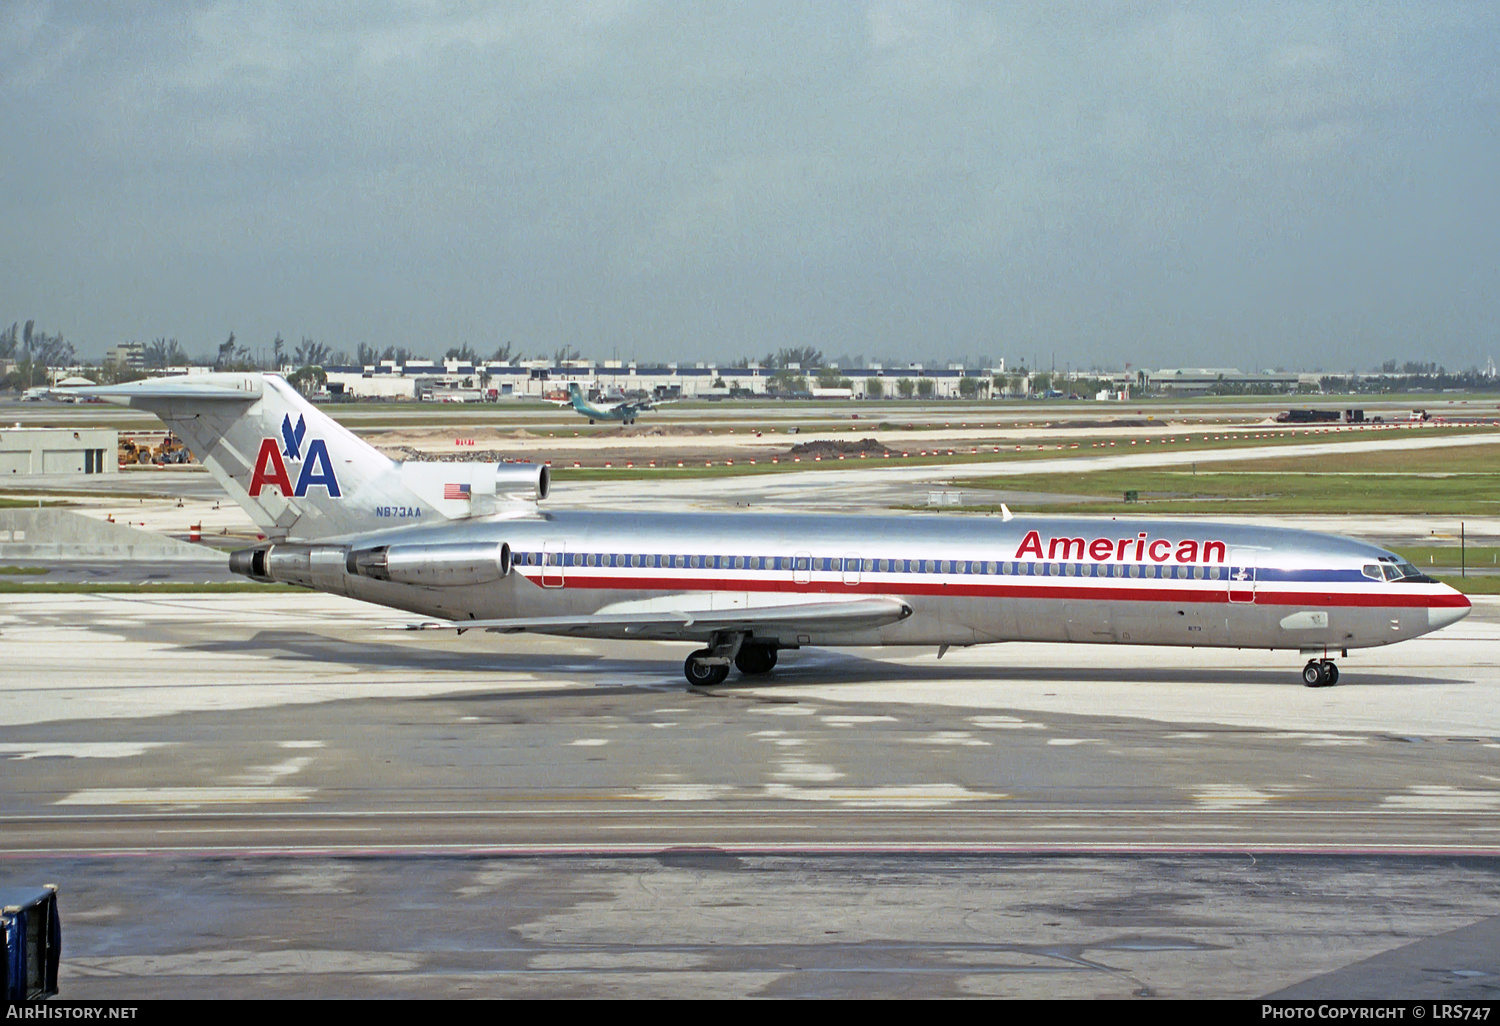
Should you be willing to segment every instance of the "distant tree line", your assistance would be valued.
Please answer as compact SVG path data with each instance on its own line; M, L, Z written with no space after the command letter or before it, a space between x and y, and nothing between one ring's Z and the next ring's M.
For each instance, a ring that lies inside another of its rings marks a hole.
M15 367L4 376L3 387L14 390L22 390L47 384L49 369L73 366L76 361L74 347L60 333L52 335L37 329L35 320L27 320L23 327L18 321L0 333L0 360Z
M158 337L140 346L142 371L106 365L87 369L88 375L102 382L130 380L147 372L192 364L209 365L221 371L277 370L318 385L326 380L326 366L375 366L386 360L401 366L427 358L405 347L359 344L353 353L304 336L293 346L278 332L267 349L252 350L232 332L213 352L194 358L175 338ZM1317 384L1299 384L1299 394L1316 391L1375 395L1419 391L1458 390L1500 392L1500 379L1493 367L1452 372L1435 362L1387 359L1376 374L1323 375ZM59 333L51 334L29 319L0 330L1 387L14 390L46 385L55 371L79 365L74 346ZM767 354L752 364L767 372L767 391L787 396L808 392L810 381L821 388L853 388L853 381L839 370L866 366L864 358L844 355L831 363L815 345L785 347ZM1024 365L1015 371L993 375L968 373L958 381L959 396L977 400L996 395L1090 395L1116 386L1111 378L1071 377L1049 372L1028 372ZM928 377L867 377L865 393L873 397L927 398L936 394L936 383ZM447 349L444 358L474 365L485 363L513 363L527 359L515 344L507 340L486 357L468 342ZM1272 383L1219 381L1208 389L1211 395L1266 395L1282 393L1283 387ZM583 358L579 347L565 344L549 355L555 366ZM740 358L725 366L742 369L752 366L751 358ZM1137 373L1136 389L1145 391L1145 374Z
M1434 365L1425 365L1433 369L1417 373L1385 372L1378 376L1352 374L1347 376L1327 375L1319 379L1320 391L1371 395L1450 390L1485 392L1500 392L1500 378L1475 368L1459 372L1450 372Z

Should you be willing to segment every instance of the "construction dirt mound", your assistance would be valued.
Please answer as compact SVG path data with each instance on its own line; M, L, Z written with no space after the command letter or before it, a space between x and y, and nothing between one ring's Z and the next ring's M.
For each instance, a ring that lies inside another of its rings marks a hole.
M528 462L524 460L518 460L514 452L495 450L480 450L472 449L450 452L436 452L417 449L410 446L383 446L379 451L390 458L410 462L500 463L507 462Z
M827 456L867 454L882 455L893 451L873 438L864 438L857 441L835 440L816 440L796 445L789 450L790 455L805 456Z
M622 427L613 431L600 432L604 435L615 437L656 437L679 436L698 436L711 433L710 429L688 425L653 425L645 428L627 427Z
M1048 423L1046 427L1054 429L1096 429L1119 428L1137 428L1151 426L1153 422L1144 418L1115 418L1111 419L1086 419L1062 421Z

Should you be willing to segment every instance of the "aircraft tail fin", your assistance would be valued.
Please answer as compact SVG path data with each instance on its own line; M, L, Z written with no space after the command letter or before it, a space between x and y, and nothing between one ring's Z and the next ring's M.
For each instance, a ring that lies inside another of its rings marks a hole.
M163 420L270 539L313 540L405 525L440 522L520 507L521 512L533 510L535 500L546 496L549 482L545 467L472 463L402 463L391 460L314 406L278 375L225 373L150 380L78 391L149 411Z
M588 415L587 400L578 382L569 382L569 393L571 404L576 411L583 414Z

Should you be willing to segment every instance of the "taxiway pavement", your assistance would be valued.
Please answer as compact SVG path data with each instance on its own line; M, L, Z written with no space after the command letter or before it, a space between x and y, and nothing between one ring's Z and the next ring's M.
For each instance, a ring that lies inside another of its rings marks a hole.
M789 652L771 680L697 693L680 680L683 646L382 631L400 616L335 597L273 593L217 595L0 595L0 864L9 879L61 884L67 945L63 996L266 995L940 995L1253 997L1322 978L1354 997L1406 980L1397 996L1492 997L1500 955L1442 940L1454 930L1491 931L1499 892L1500 604L1481 598L1471 618L1437 635L1348 659L1338 688L1303 689L1296 660L1259 653L1013 644L956 651ZM1410 970L1352 971L1370 958Z

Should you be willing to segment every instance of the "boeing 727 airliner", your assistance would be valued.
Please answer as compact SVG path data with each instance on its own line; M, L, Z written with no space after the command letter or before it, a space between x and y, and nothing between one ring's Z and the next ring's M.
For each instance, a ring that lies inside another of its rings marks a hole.
M1302 678L1311 687L1337 682L1336 654L1411 639L1459 621L1471 610L1468 599L1376 545L1300 530L1167 520L1084 518L869 517L542 511L550 473L541 465L392 462L315 408L276 375L214 374L84 390L158 415L253 518L268 541L230 555L233 571L259 581L289 583L396 608L427 618L419 628L695 642L683 670L692 685L722 684L732 666L751 676L771 671L781 650L820 646L958 646L1010 641L1262 648L1308 655Z

